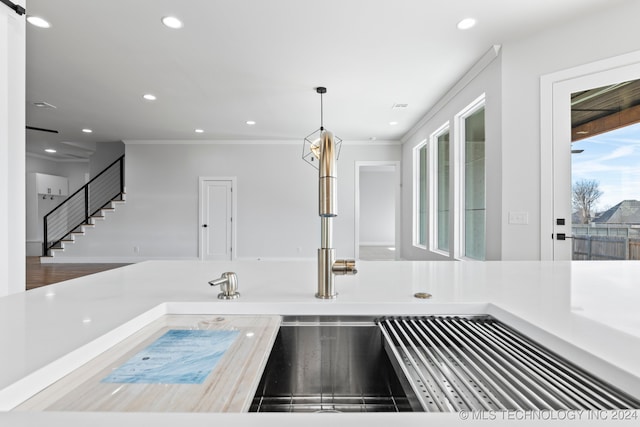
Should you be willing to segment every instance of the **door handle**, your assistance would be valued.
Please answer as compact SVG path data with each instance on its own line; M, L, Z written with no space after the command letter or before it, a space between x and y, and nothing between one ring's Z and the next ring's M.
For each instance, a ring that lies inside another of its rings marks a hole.
M570 239L574 238L572 236L568 236L564 233L557 233L556 235L556 239L559 240L563 240Z
M207 224L203 224L202 226L203 228L207 228L209 226Z

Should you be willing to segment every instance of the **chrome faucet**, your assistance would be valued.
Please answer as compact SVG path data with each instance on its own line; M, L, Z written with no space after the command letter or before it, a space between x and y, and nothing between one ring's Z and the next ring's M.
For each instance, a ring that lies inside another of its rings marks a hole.
M218 294L218 298L227 300L230 299L235 299L240 297L240 293L237 291L238 287L238 282L236 273L232 272L226 272L222 273L221 277L208 282L211 286L215 286L220 285L222 292Z
M332 225L333 217L337 216L337 197L336 186L337 178L336 149L332 132L322 130L319 145L316 150L319 156L319 214L321 218L321 246L318 250L318 290L315 296L321 299L334 299L337 295L334 284L334 275L356 274L355 260L335 260L335 251L332 240Z

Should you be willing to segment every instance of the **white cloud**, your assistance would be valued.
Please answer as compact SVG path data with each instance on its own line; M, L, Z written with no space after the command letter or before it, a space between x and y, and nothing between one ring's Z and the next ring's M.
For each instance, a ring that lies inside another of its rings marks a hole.
M599 159L602 162L619 158L626 157L633 155L635 151L635 147L632 145L625 145L617 148L610 154Z

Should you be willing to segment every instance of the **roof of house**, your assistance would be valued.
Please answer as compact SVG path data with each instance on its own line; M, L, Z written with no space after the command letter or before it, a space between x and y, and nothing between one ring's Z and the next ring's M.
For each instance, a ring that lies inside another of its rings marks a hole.
M624 200L596 217L593 221L595 223L620 224L640 224L640 201L636 200Z

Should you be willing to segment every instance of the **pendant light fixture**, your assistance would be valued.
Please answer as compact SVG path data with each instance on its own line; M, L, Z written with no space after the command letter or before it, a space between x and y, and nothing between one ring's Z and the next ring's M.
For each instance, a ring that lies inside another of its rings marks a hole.
M320 146L322 134L325 130L323 122L323 96L327 91L326 87L317 87L315 89L316 93L320 94L320 128L316 130L304 138L303 145L302 159L317 169L318 169L318 161L320 157ZM335 135L333 136L336 153L336 161L339 157L342 140Z
M316 92L320 95L321 105L320 128L304 138L302 158L317 169L319 181L318 190L318 212L321 219L321 246L318 250L318 286L315 296L320 299L334 299L337 295L334 283L335 275L356 274L355 260L336 260L333 244L333 220L337 215L337 161L342 140L336 137L330 132L324 128L323 117L323 94L327 92L325 87L317 87Z

